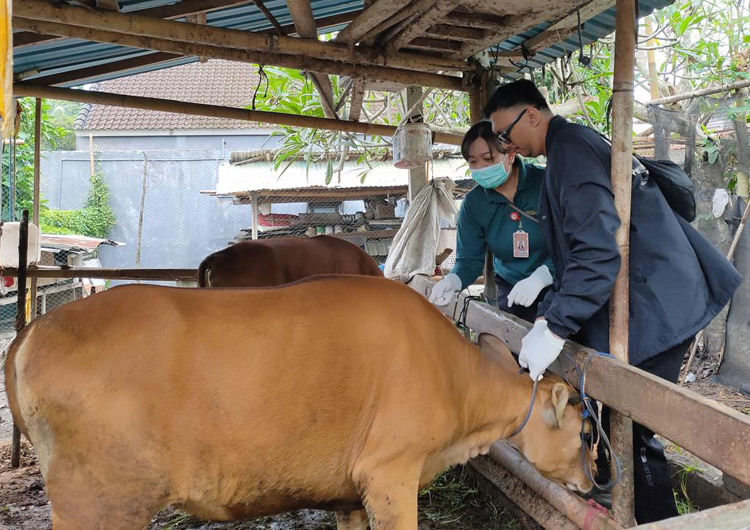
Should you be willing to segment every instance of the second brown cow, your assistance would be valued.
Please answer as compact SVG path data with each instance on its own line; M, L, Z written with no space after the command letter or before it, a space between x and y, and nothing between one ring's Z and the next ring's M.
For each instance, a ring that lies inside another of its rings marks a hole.
M197 279L199 287L258 287L277 286L320 274L348 274L374 276L383 276L376 261L359 247L340 238L321 235L313 238L296 238L290 237L259 240L241 242L214 253L205 258L199 266Z

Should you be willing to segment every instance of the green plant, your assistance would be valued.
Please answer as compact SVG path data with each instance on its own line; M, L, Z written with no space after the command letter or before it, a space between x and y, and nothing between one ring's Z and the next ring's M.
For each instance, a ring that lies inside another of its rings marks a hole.
M42 233L71 234L80 234L104 239L108 237L109 231L116 223L116 217L109 203L109 188L105 182L100 171L96 171L91 177L89 193L85 206L78 210L57 210L47 209L39 215Z

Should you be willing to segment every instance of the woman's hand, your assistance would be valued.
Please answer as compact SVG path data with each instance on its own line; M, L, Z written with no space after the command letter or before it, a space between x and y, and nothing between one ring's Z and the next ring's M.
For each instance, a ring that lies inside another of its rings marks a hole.
M449 303L455 293L461 290L462 284L461 280L456 274L450 273L434 285L431 293L429 299L430 302L437 306L443 306Z
M516 304L528 307L535 301L542 290L553 283L552 277L546 265L543 265L538 268L527 278L518 282L512 289L507 297L508 307L511 307Z

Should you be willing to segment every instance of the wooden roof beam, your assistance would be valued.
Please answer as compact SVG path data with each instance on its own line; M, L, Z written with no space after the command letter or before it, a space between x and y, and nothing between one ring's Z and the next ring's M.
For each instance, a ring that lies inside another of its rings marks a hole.
M436 0L416 0L405 7L384 21L373 28L361 37L360 41L370 44L374 41L376 37L389 29L401 24L404 24L406 20L416 16L430 8L434 4ZM398 32L404 26L399 26Z
M438 24L433 26L432 26L425 31L425 36L428 37L446 39L469 42L484 38L486 34L485 30L477 28L472 28L443 24Z
M532 53L544 50L552 46L565 40L578 31L578 10L572 10L569 14L559 21L537 35L524 42L525 47ZM580 19L582 24L599 14L614 6L615 0L593 0L580 8Z
M24 31L22 32L17 32L13 33L13 43L14 49L30 46L46 41L58 39L59 37L51 35L43 35Z
M125 95L101 92L52 87L23 83L14 83L14 95L21 97L26 96L132 108L232 119L281 125L391 137L397 128L394 126L280 113L185 102L174 100ZM434 142L460 146L462 135L434 131Z
M429 27L441 20L457 6L457 0L438 0L434 6L422 15L414 22L410 24L391 40L386 45L387 53L393 55L416 38L421 36Z
M91 11L75 6L54 6L42 0L26 0L15 7L14 20L23 19L92 29L90 40L103 41L99 38L95 38L96 32L114 32L129 36L153 38L187 44L205 45L252 52L262 52L268 54L286 54L293 57L337 61L346 61L359 64L375 65L423 71L462 70L467 66L463 60L450 60L403 53L393 56L383 56L382 51L374 48L358 47L351 49L344 44L332 42L321 42L289 37L255 33L193 24L155 19L138 15ZM59 35L61 31L53 31L49 33Z
M248 51L216 46L139 36L131 33L120 33L80 27L65 24L37 21L14 17L13 22L15 26L43 33L54 33L61 36L155 50L176 54L183 55L231 60L245 63L271 65L289 68L314 71L365 79L406 84L414 83L452 90L465 90L461 78L433 73L374 65L313 58L305 55L293 55L261 51Z
M287 6L299 36L306 39L318 40L318 35L317 26L311 6L310 0L287 0ZM333 89L329 77L323 73L315 72L309 72L320 98L324 114L327 118L337 118L337 114L334 108L333 95Z
M156 52L154 53L146 54L136 57L108 63L78 70L48 75L35 78L31 81L36 84L47 85L66 85L76 83L80 84L104 75L121 72L125 76L127 72L144 66L154 65L175 60L183 57L182 55L162 52Z
M139 15L156 18L169 19L179 18L203 12L203 13L235 6L246 4L247 0L240 1L236 0L184 0L174 4L137 11ZM55 35L35 35L36 39L30 35L20 38L16 41L17 32L14 36L14 47L32 45L41 42L60 39L60 37Z
M343 42L352 45L358 42L369 32L374 28L388 19L403 7L403 0L377 0L368 7L345 28L337 35L337 41Z
M406 47L409 49L420 49L443 53L448 52L454 52L461 49L461 43L459 42L445 39L420 37L411 41Z
M468 42L463 45L461 51L451 54L454 58L465 58L470 56L515 35L546 21L558 21L571 14L571 4L560 2L551 4L542 0L527 0L529 12L509 16L505 25L493 32L488 32L488 37L472 42ZM578 0L574 1L573 9L588 2ZM481 0L473 0L481 3Z

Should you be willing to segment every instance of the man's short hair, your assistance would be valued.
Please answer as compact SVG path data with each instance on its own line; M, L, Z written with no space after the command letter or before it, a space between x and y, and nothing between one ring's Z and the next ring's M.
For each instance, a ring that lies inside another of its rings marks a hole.
M502 85L496 89L484 108L484 115L488 117L497 110L513 108L519 106L531 106L541 110L550 110L546 100L533 82L525 79L524 79Z

